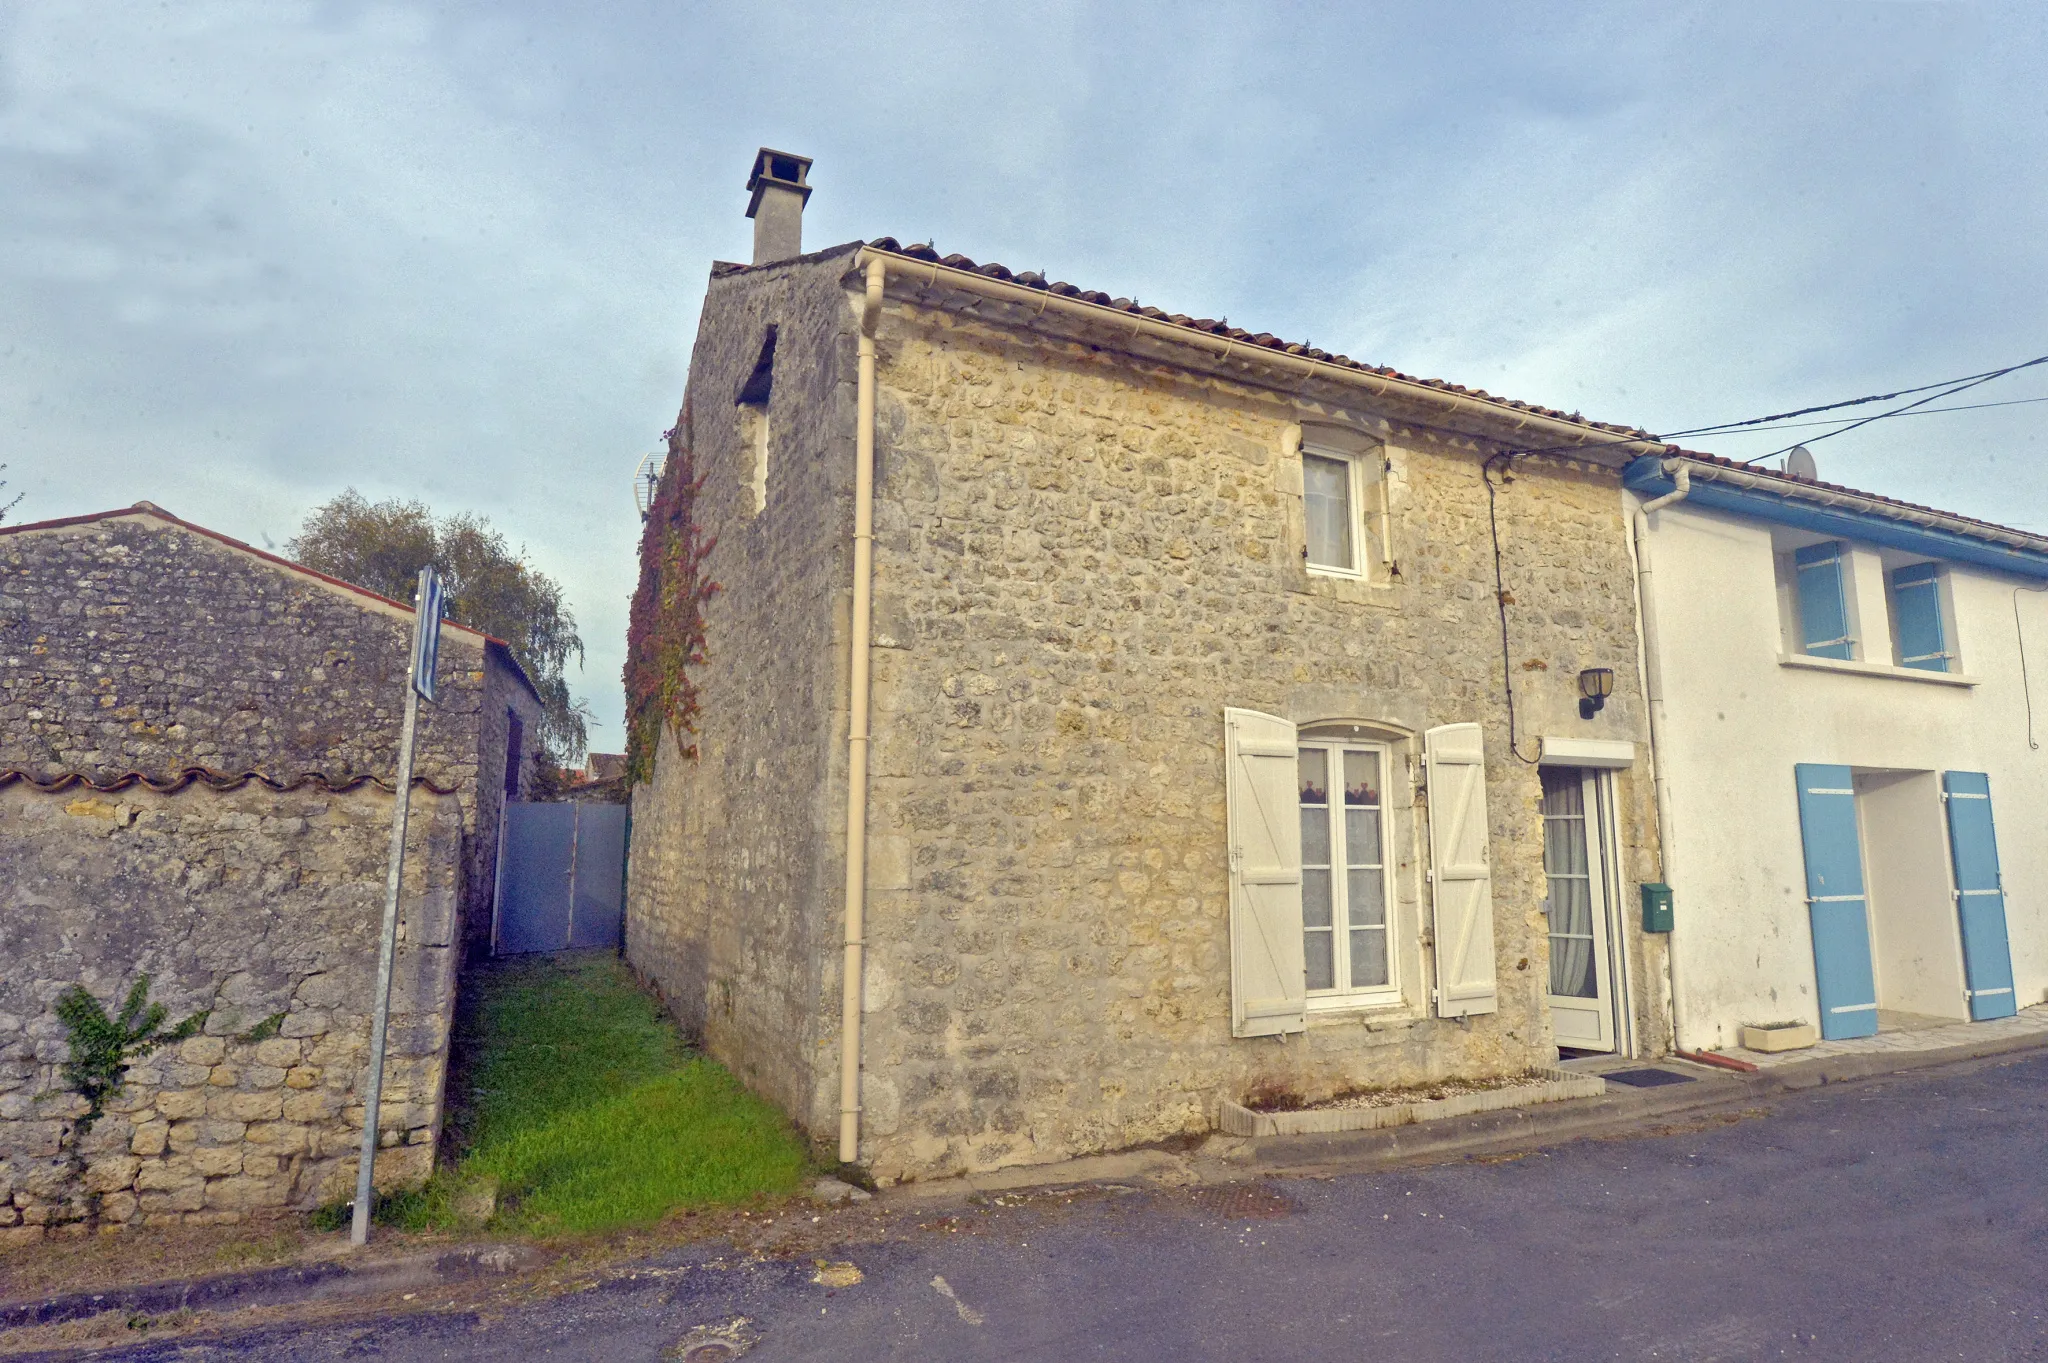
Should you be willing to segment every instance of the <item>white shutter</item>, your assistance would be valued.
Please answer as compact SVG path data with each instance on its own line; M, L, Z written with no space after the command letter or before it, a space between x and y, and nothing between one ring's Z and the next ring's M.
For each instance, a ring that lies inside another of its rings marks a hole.
M1233 1035L1241 1038L1305 1030L1305 981L1301 887L1300 825L1295 724L1286 720L1250 710L1226 709L1227 820L1229 844Z
M1495 1012L1497 1000L1483 740L1478 724L1445 725L1428 731L1425 738L1438 1015L1448 1017Z

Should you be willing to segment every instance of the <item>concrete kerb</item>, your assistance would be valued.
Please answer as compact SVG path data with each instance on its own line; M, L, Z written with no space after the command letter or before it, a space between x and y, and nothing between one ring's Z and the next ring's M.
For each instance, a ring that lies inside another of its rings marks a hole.
M879 1195L885 1203L944 1203L996 1192L1045 1191L1132 1182L1164 1186L1227 1183L1262 1177L1344 1174L1563 1144L1575 1140L1628 1134L1666 1123L1748 1108L1779 1094L2048 1048L2048 1035L1997 1038L1921 1052L1874 1052L1816 1058L1743 1075L1671 1058L1645 1060L1641 1064L1686 1073L1694 1083L1642 1089L1611 1085L1604 1095L1371 1130L1338 1133L1240 1138L1216 1134L1190 1153L1148 1148L886 1188Z
M482 1276L508 1274L538 1265L546 1255L530 1246L487 1244L367 1261L337 1258L196 1278L53 1296L0 1304L0 1331L64 1323L112 1312L158 1317L181 1311L229 1311L268 1305L330 1301L461 1281Z

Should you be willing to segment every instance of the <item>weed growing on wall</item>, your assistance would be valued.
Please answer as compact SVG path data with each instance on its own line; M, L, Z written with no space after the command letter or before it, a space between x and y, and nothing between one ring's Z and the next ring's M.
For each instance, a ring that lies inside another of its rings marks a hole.
M691 445L691 409L687 400L677 427L668 432L669 452L643 531L640 552L641 573L632 601L628 633L628 657L624 672L627 724L628 782L636 783L650 779L663 730L672 732L685 755L694 757L698 691L687 670L706 661L703 606L721 588L706 576L704 565L715 541L703 534L694 514L702 480L694 468Z
M156 1050L198 1034L211 1014L202 1011L169 1028L164 1025L168 1012L162 1004L148 1002L150 976L142 974L130 990L117 1015L110 1018L98 1000L81 985L74 985L55 1002L55 1013L66 1028L70 1057L61 1072L70 1089L85 1099L88 1109L74 1124L71 1137L74 1149L104 1114L106 1103L120 1092L130 1065Z

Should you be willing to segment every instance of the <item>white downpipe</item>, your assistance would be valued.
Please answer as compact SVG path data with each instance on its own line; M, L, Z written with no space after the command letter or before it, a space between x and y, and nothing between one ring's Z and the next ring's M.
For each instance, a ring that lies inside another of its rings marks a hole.
M875 333L881 309L886 267L881 258L868 259L858 345L855 495L852 598L849 643L850 658L844 957L842 969L842 991L839 1160L846 1165L859 1161L861 1074L861 1042L869 728L876 361Z
M1661 872L1666 884L1675 884L1673 849L1675 842L1667 763L1662 741L1665 724L1665 704L1650 542L1649 514L1685 498L1690 493L1690 466L1681 462L1672 472L1676 490L1639 505L1633 519L1637 566L1637 580L1647 698L1654 797L1659 835ZM1675 928L1666 949L1673 1029L1673 1050L1687 1050Z

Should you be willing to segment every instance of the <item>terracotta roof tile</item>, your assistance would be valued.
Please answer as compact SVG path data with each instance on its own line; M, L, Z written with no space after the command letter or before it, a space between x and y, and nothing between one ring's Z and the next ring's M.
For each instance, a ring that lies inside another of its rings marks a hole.
M44 793L54 793L75 787L100 793L113 793L138 785L160 794L173 794L197 782L219 791L233 791L253 781L279 793L310 787L331 793L348 793L370 783L389 794L395 790L395 782L366 774L338 777L320 772L306 772L284 780L254 771L228 773L202 767L187 767L161 778L135 771L97 780L72 770L48 778L20 768L0 769L0 788L20 782ZM455 794L459 787L441 785L424 776L414 776L412 784L438 795Z
M1781 484L1788 495L1798 496L1804 490L1845 494L1906 511L1938 516L1963 525L2008 536L2017 536L2048 542L2048 538L2020 529L1964 515L1938 507L1915 503L1842 484L1796 478L1777 469L1748 464L1721 456L1672 447L1671 456L1693 463L1736 470Z
M1184 314L1170 314L1127 297L1119 297L1048 279L1037 271L1014 272L995 262L978 262L958 253L942 256L926 243L903 244L893 237L881 237L865 244L875 250L968 272L1161 321L1184 328L1399 381L1418 384L1535 415L1633 439L1656 441L1657 437L1634 426L1591 421L1578 414L1508 398L1440 380L1413 376L1385 366L1374 366L1300 342L1290 342L1266 332L1254 333L1219 320L1191 318Z

